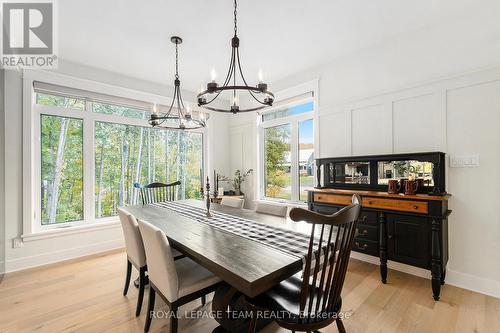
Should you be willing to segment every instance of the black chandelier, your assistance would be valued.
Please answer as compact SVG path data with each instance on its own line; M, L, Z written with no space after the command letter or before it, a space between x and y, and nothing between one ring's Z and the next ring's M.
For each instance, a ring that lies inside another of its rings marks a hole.
M268 106L272 106L274 99L274 94L267 90L267 84L263 82L259 82L255 87L248 85L244 77L241 66L239 52L239 45L240 41L237 35L237 2L234 0L234 35L231 41L232 48L230 64L224 83L220 86L216 83L214 77L207 85L207 89L199 93L197 97L198 101L198 105L209 110L223 112L231 112L233 113L255 111ZM232 99L230 109L226 109L207 106L211 103L224 91L232 91ZM260 104L256 107L244 109L240 109L239 105L239 97L236 92L241 90L248 91L252 98ZM242 85L237 85L237 72L240 75L243 83Z
M181 94L178 70L178 45L182 43L181 37L173 36L170 41L175 44L176 58L175 67L176 65L176 70L174 82L174 93L171 104L167 112L163 113L158 113L157 110L153 110L149 120L149 124L154 127L160 127L185 130L186 129L198 129L206 126L206 124L203 113L200 113L195 117L189 107L185 107Z

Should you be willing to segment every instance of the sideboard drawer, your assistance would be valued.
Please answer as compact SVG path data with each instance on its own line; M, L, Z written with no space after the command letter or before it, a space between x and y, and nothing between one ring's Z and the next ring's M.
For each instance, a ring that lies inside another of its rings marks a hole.
M315 203L316 202L333 204L346 205L350 205L352 202L352 196L346 195L326 194L314 193L313 199Z
M357 228L358 232L358 237L367 240L372 240L378 242L379 236L379 229L375 226L370 226L366 225L358 224Z
M324 214L326 215L330 215L338 211L339 209L340 208L331 205L319 204L313 204L312 206L312 210L318 213Z
M353 248L351 249L355 251L373 255L377 256L378 254L378 242L368 240L360 239L357 237L354 241Z
M405 200L397 199L384 199L367 197L363 197L362 202L362 206L368 208L386 209L390 210L410 212L424 214L428 214L428 203L424 201Z
M372 225L377 226L378 224L377 213L373 211L368 211L362 210L359 216L358 221L358 226L362 224L365 225Z

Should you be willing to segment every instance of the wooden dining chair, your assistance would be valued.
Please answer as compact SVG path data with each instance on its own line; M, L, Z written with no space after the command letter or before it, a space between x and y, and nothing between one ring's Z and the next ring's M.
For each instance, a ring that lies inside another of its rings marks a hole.
M178 322L177 313L178 307L190 302L199 297L205 296L215 290L221 280L209 271L196 263L187 257L174 261L172 253L172 249L163 231L149 223L139 220L139 228L144 241L146 256L148 264L150 284L149 295L148 308L144 331L148 333L150 326L154 311L155 298L156 292L169 307L171 312L169 315L171 322L170 333L176 333Z
M265 214L278 216L282 217L286 217L288 209L289 208L285 205L279 205L271 203L258 202L257 201L255 210L256 212Z
M157 182L142 186L138 183L134 183L134 188L139 192L139 196L143 205L159 202L171 201L175 201L178 196L178 188L181 183L180 181L178 181L168 184L166 184Z
M234 198L227 196L223 196L221 200L221 205L237 208L242 209L244 205L244 199L240 198Z
M341 333L346 332L340 316L342 306L341 293L345 278L352 245L356 232L356 225L361 209L361 198L355 194L352 199L352 204L331 215L325 215L299 208L291 209L290 218L294 221L304 221L312 225L308 251L302 276L311 277L302 279L297 275L285 280L265 293L249 301L249 306L254 315L250 325L249 332L254 332L257 320L257 311L267 311L269 315L274 315L279 326L293 331L308 332L316 331L325 327L336 321L338 329Z
M125 283L123 294L125 296L127 295L130 283L132 267L133 265L139 272L138 286L139 290L136 311L136 316L139 316L142 306L145 286L148 284L146 255L142 239L137 221L134 216L130 214L123 208L117 208L117 212L120 220L124 236L127 255L127 267ZM183 257L182 253L172 248L172 254L176 260Z

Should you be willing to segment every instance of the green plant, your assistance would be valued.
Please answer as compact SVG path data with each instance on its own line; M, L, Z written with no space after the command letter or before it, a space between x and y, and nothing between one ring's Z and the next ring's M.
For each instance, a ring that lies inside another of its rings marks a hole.
M232 180L232 184L235 190L235 191L239 192L241 189L241 185L245 180L253 171L253 169L249 169L246 173L242 173L238 168L235 172L234 177Z

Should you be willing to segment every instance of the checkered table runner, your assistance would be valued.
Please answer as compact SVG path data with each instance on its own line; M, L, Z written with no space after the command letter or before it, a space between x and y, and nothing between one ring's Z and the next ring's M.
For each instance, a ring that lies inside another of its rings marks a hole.
M302 233L280 228L240 217L215 211L212 211L213 217L206 218L206 209L172 201L151 204L154 206L172 210L182 215L230 233L253 240L303 259L307 256L310 236ZM317 241L314 246L317 248Z

